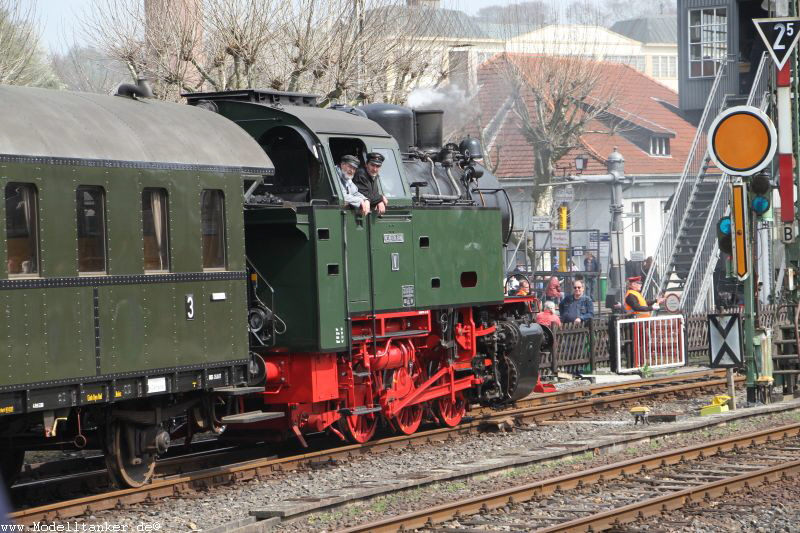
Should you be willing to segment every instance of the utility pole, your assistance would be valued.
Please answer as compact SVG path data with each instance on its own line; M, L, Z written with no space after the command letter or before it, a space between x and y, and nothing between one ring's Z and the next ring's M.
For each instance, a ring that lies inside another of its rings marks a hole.
M616 294L621 303L625 285L624 278L624 236L623 213L623 184L629 183L624 172L624 165L625 159L615 146L613 152L607 157L607 164L608 174L600 175L591 175L569 176L570 181L580 183L605 183L611 185L611 196L610 211L611 215L610 228L610 243L611 247L610 254L609 285L609 294Z

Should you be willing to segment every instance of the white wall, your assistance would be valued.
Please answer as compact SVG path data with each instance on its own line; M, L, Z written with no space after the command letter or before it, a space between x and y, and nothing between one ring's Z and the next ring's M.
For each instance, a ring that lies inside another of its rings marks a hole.
M674 191L677 181L677 177L673 179L655 178L648 182L639 177L636 185L623 191L623 221L626 259L630 259L633 248L633 218L629 215L633 212L632 202L644 202L643 231L644 258L654 255L662 232L663 222L667 215L662 211L662 202L666 202ZM575 200L570 206L570 228L576 230L595 229L602 233L610 232L611 214L610 210L611 200L611 184L574 184ZM528 189L515 186L506 186L515 210L515 229L524 229L531 215L532 205L529 199ZM608 263L603 257L601 271L607 271ZM557 218L553 218L553 228L557 222ZM580 240L584 236L579 236L574 240ZM642 182L652 184L642 186Z

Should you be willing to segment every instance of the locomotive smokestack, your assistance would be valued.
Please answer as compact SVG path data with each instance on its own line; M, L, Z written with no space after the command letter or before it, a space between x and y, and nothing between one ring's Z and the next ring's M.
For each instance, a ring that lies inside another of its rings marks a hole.
M148 80L143 78L138 78L136 84L120 84L114 94L116 96L121 96L134 99L139 98L152 98L153 94L152 89Z
M416 140L417 148L423 151L430 152L437 152L441 149L443 141L443 110L427 110L415 109L414 111L416 134Z

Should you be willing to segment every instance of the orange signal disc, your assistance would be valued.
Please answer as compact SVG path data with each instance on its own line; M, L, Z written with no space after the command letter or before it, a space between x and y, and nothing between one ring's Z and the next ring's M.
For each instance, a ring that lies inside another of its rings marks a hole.
M763 162L769 154L772 141L768 127L758 116L747 112L741 112L732 114L720 121L713 133L712 144L716 156L720 163L731 169L743 171L751 170Z

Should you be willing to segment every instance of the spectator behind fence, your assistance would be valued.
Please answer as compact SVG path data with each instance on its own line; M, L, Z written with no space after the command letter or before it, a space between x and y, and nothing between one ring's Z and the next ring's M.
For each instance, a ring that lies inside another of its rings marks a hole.
M545 300L548 301L559 302L563 297L563 293L562 293L559 279L555 276L552 276L549 281L547 286L545 290Z
M560 305L560 315L563 323L574 323L578 324L590 321L593 317L593 303L590 297L585 294L584 289L583 280L575 280L572 285L573 289L573 293L565 296Z
M584 269L587 273L586 278L586 292L593 300L596 295L594 291L596 279L596 273L599 272L599 265L597 259L591 252L587 252L584 256Z
M552 328L561 325L561 321L558 315L555 314L556 303L552 301L546 301L544 304L544 310L536 315L536 322L541 325Z

